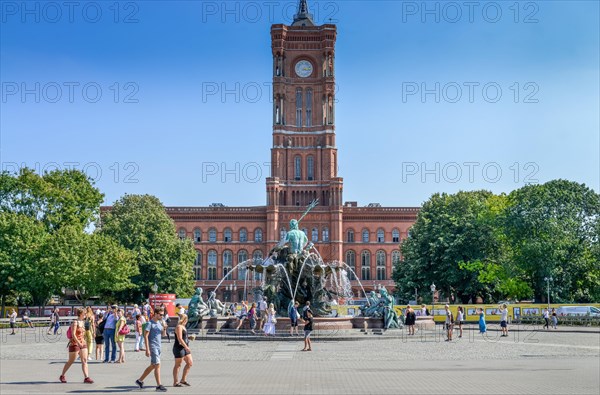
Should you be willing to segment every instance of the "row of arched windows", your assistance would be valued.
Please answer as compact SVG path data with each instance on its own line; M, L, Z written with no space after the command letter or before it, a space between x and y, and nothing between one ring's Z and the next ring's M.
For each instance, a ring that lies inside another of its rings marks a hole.
M199 243L203 241L203 233L200 228L195 228L192 233L193 233L193 239L194 243ZM234 242L234 235L231 229L228 228L223 231L223 242ZM237 241L244 243L248 241L248 232L245 228L241 228L238 233L238 237ZM261 228L256 228L253 233L254 239L253 237L254 242L259 243L263 241L263 232ZM217 229L211 228L208 232L208 242L214 243L217 242ZM180 228L178 232L179 238L183 240L187 237L187 232L185 228Z
M313 227L309 235L309 230L306 228L302 228L302 230L310 241L314 243L319 241L324 242L330 242L329 231L328 227L323 227L320 234L318 227ZM286 238L287 232L286 228L282 228L280 231L280 239L282 240Z
M355 275L360 275L360 280L370 280L374 279L379 280L387 280L386 265L386 260L387 254L381 250L377 251L375 255L376 265L376 269L375 278L372 278L371 273L371 252L367 250L362 251L360 255L360 270L357 272L357 258L356 253L352 250L346 251L345 259L345 263L353 270L348 273L349 280L355 280L357 279ZM400 259L400 251L396 250L391 253L392 263L393 264L397 263Z
M217 266L219 258L217 251L211 250L206 253L207 276L207 280L219 280L224 277L229 275L228 280L244 280L246 277L246 267L240 267L235 271L233 271L234 267L243 262L247 261L249 257L248 251L244 250L237 251L237 259L234 266L234 255L233 251L229 250L224 251L221 255L222 264L221 266L222 270L220 274L217 271ZM193 268L195 280L202 280L202 268L204 264L202 251L197 251L196 259ZM252 255L255 264L262 263L263 261L263 252L260 250L255 250Z
M378 229L376 233L376 243L386 243L386 238L385 231L382 229ZM363 229L361 233L361 242L365 243L369 243L371 239L371 232L367 229ZM346 241L350 243L356 242L355 233L353 229L348 229L347 234ZM391 242L396 243L400 243L400 232L398 229L394 229L392 232Z

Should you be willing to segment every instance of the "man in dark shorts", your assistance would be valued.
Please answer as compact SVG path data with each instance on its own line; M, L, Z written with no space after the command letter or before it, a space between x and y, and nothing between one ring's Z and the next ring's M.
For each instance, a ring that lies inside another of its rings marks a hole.
M298 310L299 306L299 302L296 301L293 306L292 305L289 312L290 324L290 336L293 336L294 327L297 335L299 336L298 327L298 322L299 314Z
M310 337L313 330L313 315L311 310L310 309L305 312L306 316L304 320L304 347L302 351L312 351L311 342Z

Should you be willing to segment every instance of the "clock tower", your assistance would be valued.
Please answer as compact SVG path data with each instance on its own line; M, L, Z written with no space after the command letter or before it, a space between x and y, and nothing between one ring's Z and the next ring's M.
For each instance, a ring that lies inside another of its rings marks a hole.
M335 49L337 30L334 24L315 25L306 0L300 0L292 25L275 24L271 28L273 67L273 144L271 151L271 177L267 179L268 240L274 242L279 241L289 219L297 216L313 199L319 199L319 207L303 221L300 227L309 229L327 227L328 234L317 238L328 245L318 247L329 251L327 258L342 260L342 205L343 179L337 176L337 151L335 137Z

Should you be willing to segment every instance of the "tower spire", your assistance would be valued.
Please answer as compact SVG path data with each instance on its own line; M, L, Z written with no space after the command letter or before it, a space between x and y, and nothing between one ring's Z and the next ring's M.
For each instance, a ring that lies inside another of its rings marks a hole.
M294 20L291 26L315 26L313 19L313 15L309 11L308 4L307 0L299 0L297 14L294 15Z

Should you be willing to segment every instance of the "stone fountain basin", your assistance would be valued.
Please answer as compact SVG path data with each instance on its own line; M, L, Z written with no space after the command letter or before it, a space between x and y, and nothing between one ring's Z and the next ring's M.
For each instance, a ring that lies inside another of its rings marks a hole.
M384 323L382 318L348 317L314 317L313 330L340 330L363 329L383 329ZM235 318L231 317L217 317L215 318L205 318L198 327L213 332L218 332L224 329L234 329L239 321ZM290 319L286 317L277 317L276 330L278 331L289 330L290 326ZM249 320L245 319L241 329L250 330ZM302 320L299 320L299 329L302 330L304 325Z

